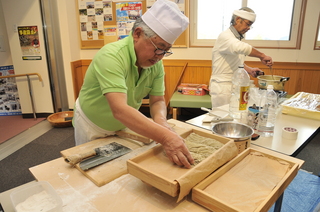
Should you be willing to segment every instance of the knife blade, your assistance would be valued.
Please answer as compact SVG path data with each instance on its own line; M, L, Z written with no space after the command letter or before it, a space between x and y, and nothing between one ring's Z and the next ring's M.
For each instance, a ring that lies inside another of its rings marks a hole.
M97 154L94 156L86 159L80 162L79 167L83 170L85 171L112 160L128 153L132 151L131 149L118 143L114 142L99 148L96 148L95 150Z
M74 166L84 160L91 157L95 156L111 154L111 151L120 152L121 152L122 149L125 154L127 149L128 152L128 148L130 150L132 150L127 147L115 142L113 142L104 146L93 149L90 150L86 152L82 152L77 154L70 155L65 158L65 161L71 165Z

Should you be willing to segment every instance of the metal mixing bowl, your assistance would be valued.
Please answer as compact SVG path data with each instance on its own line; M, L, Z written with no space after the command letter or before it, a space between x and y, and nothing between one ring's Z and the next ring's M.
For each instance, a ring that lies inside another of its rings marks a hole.
M214 133L218 135L230 138L235 140L236 141L247 140L245 139L251 138L254 132L253 128L247 125L239 123L227 122L222 122L215 124L212 128L213 133Z

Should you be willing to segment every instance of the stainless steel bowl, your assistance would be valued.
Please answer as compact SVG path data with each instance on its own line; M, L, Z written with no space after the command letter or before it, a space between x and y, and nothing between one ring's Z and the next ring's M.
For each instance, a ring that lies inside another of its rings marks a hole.
M234 141L240 141L245 140L249 138L251 139L252 134L253 136L254 130L250 126L243 124L239 123L227 122L222 122L215 124L212 128L213 133L214 133L218 135L234 139Z

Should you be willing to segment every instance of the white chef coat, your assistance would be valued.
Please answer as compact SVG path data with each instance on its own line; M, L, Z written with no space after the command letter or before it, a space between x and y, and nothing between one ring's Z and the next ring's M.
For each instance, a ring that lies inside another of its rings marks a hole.
M233 26L231 26L219 35L215 43L214 47L212 51L212 72L210 80L210 93L211 97L212 107L218 107L229 103L231 95L232 79L233 72L237 70L239 65L243 65L244 63L245 56L251 54L252 46L246 43L241 41L242 35L239 34Z

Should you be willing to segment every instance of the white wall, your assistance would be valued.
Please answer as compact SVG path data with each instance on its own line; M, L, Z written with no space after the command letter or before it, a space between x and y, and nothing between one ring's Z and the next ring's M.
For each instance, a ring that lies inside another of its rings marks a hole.
M73 85L71 68L70 61L80 60L80 43L79 36L74 32L78 32L79 28L75 21L77 16L76 11L77 12L74 0L61 1L57 0L59 11L59 15L60 29L62 44L63 58L65 74L66 84L68 99L68 104L70 109L73 109L75 100L74 101Z
M47 68L47 63L45 54L41 17L39 4L37 0L26 0L22 1L18 0L1 0L2 4L2 9L8 37L8 42L10 46L12 62L14 66L15 74L39 73L42 77L43 81L41 84L36 76L30 76L33 90L33 94L36 113L53 113L53 108ZM14 30L14 25L21 26L38 26L39 34L41 56L43 60L22 60L22 53L19 41L18 32ZM16 80L23 114L33 113L28 87L27 77L18 77Z
M18 34L13 32L13 24L24 25L38 25L40 28L40 42L43 42L39 4L38 0L0 0L3 8L0 7L0 35L3 33L4 23L6 24L6 29L10 44L12 61L17 74L31 72L39 72L42 76L44 80L43 85L36 80L32 81L35 92L36 104L36 110L38 113L45 112L51 112L53 111L49 86L48 73L46 65L45 53L42 45L41 49L42 61L23 61L21 58L21 52L18 40ZM76 6L76 0L61 1L57 0L59 7L59 17L63 54L65 75L67 84L67 90L69 107L73 109L74 99L70 62L81 59L92 59L97 52L97 49L85 50L80 49L78 10ZM273 57L276 67L276 62L301 62L320 63L320 50L314 50L314 45L320 8L320 0L308 0L304 24L302 41L300 50L290 49L259 49L263 52ZM211 48L173 48L174 54L166 59L184 59L211 60ZM25 80L20 80L18 87L23 107L23 113L31 113L31 108ZM0 66L5 65L11 65L10 57L5 53L7 59L2 59L2 54L0 51ZM270 23L270 26L265 26L272 30L275 23ZM246 59L250 61L254 61L257 59L248 57ZM4 16L5 21L2 20Z
M1 1L0 4L0 39L3 39L1 40L0 41L0 46L2 43L1 49L3 50L1 51L0 52L0 66L4 66L11 65L13 64L11 56L10 45L9 47L8 37L6 32L6 30L7 32L4 18L4 14L1 12L3 11Z
M259 50L272 57L275 62L275 67L277 62L297 62L316 63L320 63L320 50L314 50L314 45L317 27L320 8L320 0L308 0L307 4L306 13L304 24L302 41L300 50L290 49L259 49ZM211 48L194 48L173 48L174 54L165 59L182 59L211 60ZM81 50L81 59L90 59L94 56L97 51L95 50ZM247 61L259 61L255 58L246 57ZM273 30L273 25L278 23L271 23L267 27L271 30ZM274 14L270 13L270 15L278 15L280 19L282 14Z

